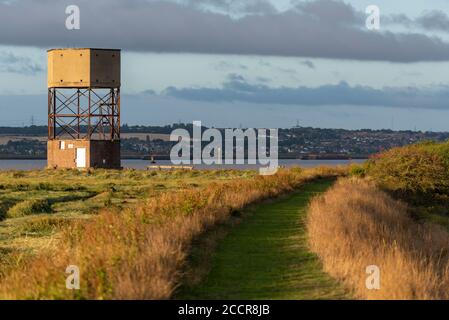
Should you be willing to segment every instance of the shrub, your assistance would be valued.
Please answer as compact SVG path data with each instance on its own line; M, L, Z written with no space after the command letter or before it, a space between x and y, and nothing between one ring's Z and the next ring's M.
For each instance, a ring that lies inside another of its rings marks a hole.
M351 176L360 177L364 177L366 173L366 170L364 166L356 164L351 164L349 168L349 175Z
M449 195L449 142L441 143L427 142L398 148L394 148L390 150L379 154L375 156L367 162L366 167L367 174L380 186L385 189L393 192L398 195L403 196L409 199L411 197L419 202L426 201L431 201L437 199L439 195Z
M34 199L30 200L26 200L18 203L10 208L7 213L7 217L11 218L15 218L35 214L44 213L48 213L52 211L50 202L46 199Z

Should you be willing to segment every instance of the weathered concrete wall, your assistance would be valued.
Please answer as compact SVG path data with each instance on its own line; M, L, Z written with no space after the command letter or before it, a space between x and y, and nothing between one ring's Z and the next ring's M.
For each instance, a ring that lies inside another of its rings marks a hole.
M86 164L85 168L93 167L100 168L120 168L120 141L81 140L49 140L47 143L47 166L50 168L76 168L76 148L86 148Z
M48 87L65 88L89 88L116 88L120 87L120 58L121 60L120 50L110 49L69 48L67 49L53 49L48 51Z
M113 88L117 88L121 85L120 81L121 77L121 56L119 50L100 50L92 49L91 52L90 87Z
M94 140L90 140L90 166L98 168L121 168L120 159L120 141L110 141Z
M90 166L89 165L89 154L90 148L89 141L85 140L49 140L47 143L47 166L50 168L76 168L76 148L86 148L86 167Z

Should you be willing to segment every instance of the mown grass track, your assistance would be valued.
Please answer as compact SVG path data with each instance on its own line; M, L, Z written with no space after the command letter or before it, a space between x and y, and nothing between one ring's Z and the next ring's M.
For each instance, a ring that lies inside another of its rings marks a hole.
M345 291L332 279L322 271L321 266L316 256L308 250L305 226L305 220L307 207L311 198L323 192L332 185L333 180L318 180L304 186L290 196L268 203L258 205L248 217L244 218L242 222L230 229L225 237L218 242L215 252L211 255L211 266L210 271L203 281L193 286L183 286L174 298L181 299L345 299Z

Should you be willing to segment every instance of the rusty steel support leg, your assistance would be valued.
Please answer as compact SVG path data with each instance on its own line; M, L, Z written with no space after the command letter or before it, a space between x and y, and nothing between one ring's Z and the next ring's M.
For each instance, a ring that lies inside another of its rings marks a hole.
M87 135L87 139L90 139L91 137L91 89L89 89L88 94L88 120Z
M50 87L48 90L48 116L48 138L49 140L52 139L51 133L52 127L52 123L51 114L52 114L51 110L52 100L52 95Z
M54 87L52 96L53 114L53 139L55 139L57 135L57 128L56 112L57 114L56 106L57 92L57 88L56 90Z
M113 89L110 90L111 94L110 105L109 109L110 118L109 116L110 135L110 140L114 140L115 123L114 122L115 103L115 90Z
M120 88L117 88L117 122L117 137L119 141L120 139L121 121L120 118Z
M77 115L78 113L77 120L77 138L80 139L80 107L80 91L78 88L77 93Z

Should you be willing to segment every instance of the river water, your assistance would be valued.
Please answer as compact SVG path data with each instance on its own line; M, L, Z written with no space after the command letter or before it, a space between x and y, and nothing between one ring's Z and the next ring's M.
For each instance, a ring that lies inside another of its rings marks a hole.
M331 166L346 165L352 163L362 163L366 160L294 160L279 160L279 165L287 167L296 166L306 167ZM46 160L0 160L0 170L27 170L42 169L46 167ZM126 159L121 161L123 168L144 169L149 165L171 165L170 160L159 160L156 164L152 164L147 160L132 160ZM194 167L201 170L212 169L256 169L260 167L257 165L238 165L234 164L232 165L195 165Z

